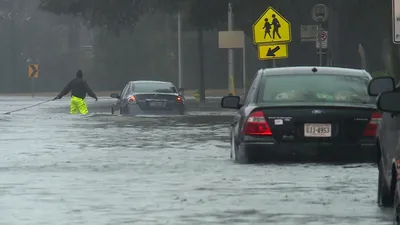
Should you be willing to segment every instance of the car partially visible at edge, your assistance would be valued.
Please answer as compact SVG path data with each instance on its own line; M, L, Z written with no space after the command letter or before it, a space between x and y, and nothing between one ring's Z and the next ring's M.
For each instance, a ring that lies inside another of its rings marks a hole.
M378 149L377 163L378 175L377 204L381 207L394 207L394 224L400 224L400 140L400 85L395 86L395 80L391 77L378 77L371 80L368 90L370 95L377 97L376 102L377 108L382 114L382 119L379 125L375 142Z

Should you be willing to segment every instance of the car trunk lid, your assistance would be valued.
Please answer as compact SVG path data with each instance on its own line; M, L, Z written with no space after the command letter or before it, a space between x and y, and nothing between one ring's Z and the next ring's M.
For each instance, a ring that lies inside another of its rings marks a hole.
M174 109L177 102L177 100L178 94L174 93L135 93L135 95L137 103L142 110L158 110Z
M274 138L279 142L289 141L294 142L340 142L344 144L349 144L356 143L364 137L364 133L374 111L374 107L356 106L299 106L295 107L291 106L276 106L272 107L265 107L261 108L270 127Z

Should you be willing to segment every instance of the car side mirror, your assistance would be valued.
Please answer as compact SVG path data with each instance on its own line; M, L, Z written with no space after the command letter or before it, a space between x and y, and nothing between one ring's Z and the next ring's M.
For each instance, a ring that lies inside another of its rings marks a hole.
M368 89L368 94L371 96L377 96L382 93L385 92L390 92L395 90L395 82L393 77L389 77L387 76L385 77L378 77L374 78L369 82Z
M380 94L377 100L377 108L382 111L391 113L398 114L400 113L400 104L398 104L400 101L400 92L385 92Z
M222 98L221 102L221 106L222 108L235 109L239 109L244 105L240 104L240 96L236 96L230 95Z
M120 95L116 93L114 93L110 94L110 97L113 98L119 99L120 97Z

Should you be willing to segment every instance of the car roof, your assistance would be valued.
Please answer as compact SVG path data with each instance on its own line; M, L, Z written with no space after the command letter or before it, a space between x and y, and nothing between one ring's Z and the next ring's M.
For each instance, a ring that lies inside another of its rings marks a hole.
M129 84L133 84L148 83L163 84L173 85L172 84L171 82L162 81L148 80L137 80L135 81L129 81Z
M293 67L289 67L271 68L260 69L258 73L262 73L263 76L276 75L295 75L308 74L313 73L313 71L314 67L317 71L315 73L315 74L322 73L320 74L335 75L341 75L360 76L372 78L369 73L365 70L361 69L354 69L348 68L332 67L310 66L297 66Z

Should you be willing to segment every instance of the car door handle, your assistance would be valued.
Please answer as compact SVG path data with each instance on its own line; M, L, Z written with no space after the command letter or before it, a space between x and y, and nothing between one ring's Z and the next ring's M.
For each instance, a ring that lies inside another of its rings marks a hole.
M398 116L398 113L391 113L391 116L392 118Z

